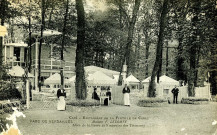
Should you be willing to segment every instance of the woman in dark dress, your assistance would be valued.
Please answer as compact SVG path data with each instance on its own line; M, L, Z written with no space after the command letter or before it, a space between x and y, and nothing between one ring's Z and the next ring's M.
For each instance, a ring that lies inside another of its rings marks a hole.
M63 86L60 86L60 89L58 89L57 94L58 100L59 98L57 105L57 110L65 110L66 109L66 105L65 100L66 96L65 89L64 91Z
M124 105L126 106L130 106L130 97L129 99L130 90L128 86L126 85L128 84L125 84L125 88L124 86L122 93L123 91L124 97Z
M99 100L100 100L100 99L96 91L98 89L94 88L94 92L92 94L92 99Z

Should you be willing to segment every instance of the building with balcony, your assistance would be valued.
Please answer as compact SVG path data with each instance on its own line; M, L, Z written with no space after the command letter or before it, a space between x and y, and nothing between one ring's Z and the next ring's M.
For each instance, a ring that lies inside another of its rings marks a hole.
M61 55L56 53L54 57L55 49L56 45L50 45L44 44L42 45L41 54L41 77L42 83L43 85L43 81L52 75L56 73L60 73L61 63L61 61L57 57ZM26 63L26 58L28 54L27 52L28 50L28 45L24 43L7 43L3 44L3 61L7 66L11 68L15 66L19 66L23 68L25 67ZM63 63L64 77L67 79L75 75L74 68L75 70L75 52L76 48L73 46L68 46L70 47L65 47L64 54L64 65ZM39 50L38 49L39 43L34 43L31 47L31 57L32 61L31 65L31 69L30 73L35 76L33 80L35 81L38 76L38 54Z
M73 46L71 46L65 47L64 52L64 62L62 63L60 59L59 60L60 54L57 50L56 48L59 46L55 45L42 44L41 53L41 75L42 85L44 84L44 80L56 73L60 73L61 66L61 62L63 65L63 71L65 79L68 79L74 75L75 75L75 71L74 73L75 67L75 52L76 48ZM36 43L32 45L31 50L31 57L32 61L31 68L31 73L35 76L35 80L33 81L37 81L38 71L38 57L39 47L39 43ZM35 82L34 85L36 85Z
M20 66L24 68L25 66L25 60L27 56L26 57L27 53L26 54L27 50L27 47L28 45L24 43L5 43L7 44L3 44L3 61L7 66L11 67L16 66Z

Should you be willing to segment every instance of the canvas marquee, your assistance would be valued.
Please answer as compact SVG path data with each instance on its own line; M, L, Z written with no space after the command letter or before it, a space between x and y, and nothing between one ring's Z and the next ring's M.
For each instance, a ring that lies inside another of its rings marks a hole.
M52 75L44 81L44 84L48 85L51 84L60 84L60 82L61 78L59 73L56 73ZM70 82L69 81L68 79L64 79L64 83L66 84Z
M7 73L10 75L16 77L22 77L24 75L25 71L22 67L18 66L13 66L12 69ZM28 73L28 77L35 77L30 73Z
M91 74L89 74L88 78L87 76L88 84L89 85L112 85L116 84L116 81L102 72L100 71L96 71L95 73Z
M179 81L176 80L165 75L161 76L159 79L159 83L162 84L175 85L179 86L177 85L179 85ZM142 81L143 85L145 83L149 83L151 79L151 76ZM155 82L157 82L157 76L155 79Z

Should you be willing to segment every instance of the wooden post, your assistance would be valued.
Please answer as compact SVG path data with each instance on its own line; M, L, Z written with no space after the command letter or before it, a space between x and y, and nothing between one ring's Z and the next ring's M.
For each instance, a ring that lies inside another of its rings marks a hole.
M26 99L27 97L26 101L27 109L29 109L30 100L30 96L29 85L29 80L27 78L26 83Z

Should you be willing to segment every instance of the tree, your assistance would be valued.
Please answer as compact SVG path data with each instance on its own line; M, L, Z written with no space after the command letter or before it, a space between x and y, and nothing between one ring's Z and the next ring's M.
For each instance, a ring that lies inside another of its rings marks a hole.
M76 58L75 64L76 72L76 81L75 85L76 91L76 98L84 100L87 96L87 90L85 80L84 62L84 58L85 40L85 14L84 10L83 1L81 0L76 0L77 20L77 41Z
M64 56L63 58L64 55L63 53L64 51L65 40L66 28L67 21L69 6L68 7L69 4L69 0L67 0L66 3L66 9L64 17L64 19L63 28L62 33L63 31L62 36L61 51L61 62L65 61L64 60ZM64 86L64 77L63 72L63 68L62 66L60 71L61 81L61 85Z
M45 28L45 13L46 11L45 0L42 0L41 3L41 23L40 38L39 49L38 53L39 51L38 58L38 86L40 92L41 90L41 51L43 39L43 32Z
M127 39L126 48L124 50L125 54L124 52L124 58L122 58L121 63L122 66L120 68L120 73L118 83L120 86L122 83L122 78L121 74L122 72L122 68L124 64L124 63L126 59L126 65L128 65L127 75L129 72L130 74L131 68L130 70L131 66L130 64L131 58L130 60L131 54L131 50L133 38L134 31L136 20L140 5L141 1L142 0L135 0L134 6L132 14L132 17L129 23L128 31L128 35Z
M6 21L11 18L17 15L18 15L19 12L15 9L17 8L11 6L11 2L7 0L1 0L0 3L0 21L1 19L0 25L3 26L4 26L5 22ZM0 68L2 68L2 47L3 37L0 37Z
M169 0L164 0L163 3L162 9L161 12L159 28L160 30L159 29L158 41L156 51L156 59L154 65L153 71L152 72L151 79L148 90L148 97L154 97L156 96L155 89L156 91L155 84L155 78L158 73L157 81L159 84L159 76L161 71L162 59L162 50L164 38L164 31L166 27L166 18L168 7Z

